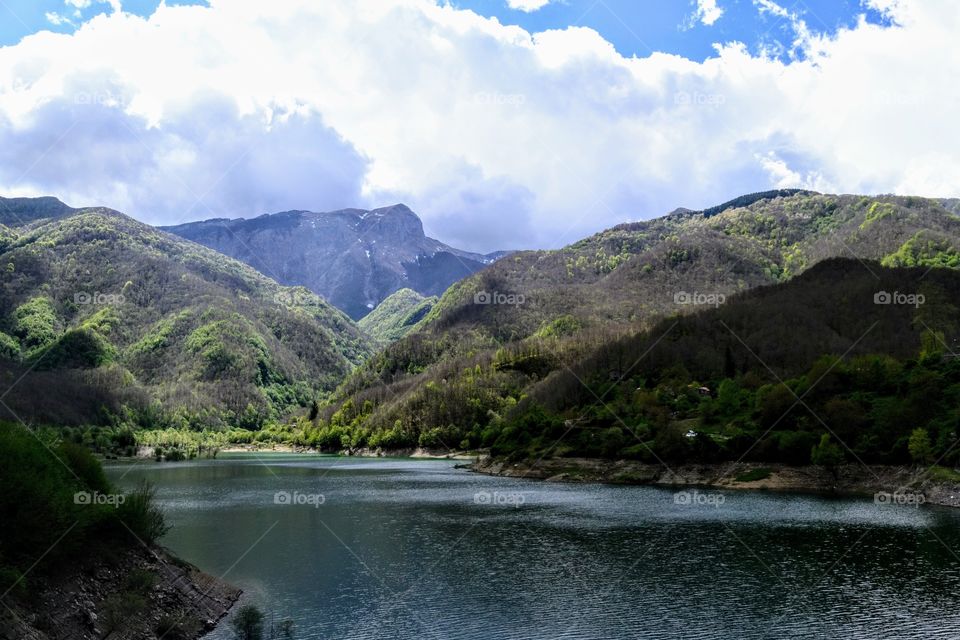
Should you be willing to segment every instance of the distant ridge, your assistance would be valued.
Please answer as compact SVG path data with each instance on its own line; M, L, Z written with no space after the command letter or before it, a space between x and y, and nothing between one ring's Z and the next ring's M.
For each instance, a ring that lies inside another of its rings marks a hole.
M54 197L47 196L35 198L6 198L0 197L0 224L8 226L19 226L43 219L61 217L77 210Z
M502 257L505 253L480 254L456 249L425 235L420 218L404 203L370 210L352 208L326 212L296 210L263 215L250 219L215 219L161 228L242 261L283 284L304 286L325 298L354 319L361 319L393 293L406 287L425 297L441 295L451 284L480 270Z
M795 195L819 195L816 191L800 189L778 189L752 193L743 195L718 205L703 210L699 212L705 217L710 217L718 214L733 208L747 207L759 201L781 197L789 197Z

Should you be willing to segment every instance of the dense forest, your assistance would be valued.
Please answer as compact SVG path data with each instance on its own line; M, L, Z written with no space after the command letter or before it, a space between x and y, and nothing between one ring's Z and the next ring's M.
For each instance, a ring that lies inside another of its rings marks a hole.
M259 428L306 408L337 385L347 373L370 353L370 342L348 317L305 289L283 287L241 263L108 209L70 211L64 216L0 228L0 376L15 388L4 397L3 417L46 424L195 429Z
M550 411L552 392L560 396L577 391L563 382L564 376L612 352L655 329L664 318L711 317L732 312L752 320L752 328L742 327L745 342L761 341L761 357L783 377L800 377L820 356L841 355L860 335L845 335L825 319L842 307L860 321L878 310L902 306L873 307L871 298L881 279L916 278L906 267L919 267L926 280L952 276L960 258L960 218L944 203L923 198L838 196L780 192L750 195L717 208L710 216L684 209L656 220L619 226L558 251L518 253L451 287L415 331L379 352L352 374L321 413L315 440L323 446L394 446L397 442L455 448L491 446L491 433L537 399ZM727 350L739 368L747 362L740 345L724 346L731 339L699 327L698 360L685 362L687 382L699 381L715 395ZM857 345L858 353L888 354L900 360L917 356L922 327L897 315L898 321ZM803 275L837 255L849 258L829 268L851 273L829 297L833 277L814 283ZM927 324L949 337L952 327L937 328L929 317L950 318L949 298L929 295L921 310ZM656 374L677 364L653 351L647 358ZM493 293L521 304L476 304L475 296ZM858 286L865 304L849 308L839 304ZM773 304L764 298L767 286L790 294ZM627 367L626 354L598 377L605 378ZM578 394L572 405L591 404ZM588 370L582 380L596 384ZM794 334L801 330L806 339L798 342ZM869 281L853 281L857 273ZM801 295L790 287L806 287ZM806 302L794 305L792 295ZM848 324L848 334L860 325Z
M910 437L929 439L924 459L954 462L958 453L952 449L960 422L960 365L955 356L960 336L955 300L960 296L960 273L947 269L896 268L837 258L823 262L790 282L740 294L715 309L667 318L648 330L607 334L558 332L480 354L456 368L429 368L416 376L410 390L360 392L299 431L296 441L330 450L360 446L385 447L421 446L457 449L490 448L494 454L528 457L563 455L660 460L702 460L739 459L807 463L823 437L839 460L891 463L910 462ZM884 293L891 294L891 304L882 303Z
M4 401L15 415L65 427L60 437L107 455L131 455L144 445L165 459L210 454L231 443L287 443L330 451L423 447L446 450L489 449L500 456L580 455L658 460L739 458L807 462L820 444L843 459L898 463L911 459L910 438L929 440L930 456L946 455L955 418L950 407L954 381L960 228L954 202L919 198L839 196L782 191L747 195L701 213L682 209L660 219L621 225L560 250L516 253L453 285L438 301L401 289L357 326L310 292L280 287L238 262L105 210L70 211L57 219L3 227L4 308L0 310L4 374L12 383L25 374L30 382ZM84 305L73 298L75 291L118 292L124 299ZM891 304L875 304L874 296L887 293ZM58 388L58 402L47 402L50 388Z

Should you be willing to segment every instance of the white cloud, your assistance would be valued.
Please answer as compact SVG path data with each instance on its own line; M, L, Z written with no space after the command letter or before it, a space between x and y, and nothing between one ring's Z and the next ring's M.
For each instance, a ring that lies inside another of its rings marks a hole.
M624 220L655 216L679 206L704 207L746 192L785 185L849 192L898 192L951 197L960 183L960 88L941 79L960 76L960 59L954 43L960 20L951 0L887 3L897 28L860 24L830 39L809 37L795 45L806 54L789 64L749 53L741 44L720 46L716 57L701 63L666 54L626 59L595 31L581 27L538 34L427 0L279 0L268 7L257 0L213 0L210 6L163 6L148 20L121 13L98 16L70 35L42 33L0 50L0 194L53 194L76 204L107 204L154 223L298 208L326 209L404 201L424 216L425 227L439 237L475 249L560 245Z
M538 10L549 4L553 0L507 0L507 6L512 9L530 13Z
M74 15L79 18L82 14L82 10L89 8L95 3L100 4L109 4L113 12L118 12L122 11L122 4L121 0L64 0L65 5L74 9Z
M754 4L761 13L768 13L774 16L782 18L789 18L793 16L793 14L785 8L772 0L754 0Z
M45 19L51 24L55 26L60 26L66 24L72 25L73 23L69 18L65 16L55 12L45 12Z
M718 5L717 0L696 0L697 8L694 17L706 26L711 26L722 17L724 10Z

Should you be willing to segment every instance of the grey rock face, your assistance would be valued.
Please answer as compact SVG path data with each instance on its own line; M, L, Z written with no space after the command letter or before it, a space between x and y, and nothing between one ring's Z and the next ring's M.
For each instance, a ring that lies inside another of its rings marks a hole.
M502 253L484 255L458 250L426 236L420 218L403 203L373 210L347 209L323 213L293 211L264 215L251 219L215 219L163 228L168 231L243 261L282 284L306 286L355 319L362 318L392 293L402 288L410 288L425 296L440 295L454 282L475 272L501 257Z

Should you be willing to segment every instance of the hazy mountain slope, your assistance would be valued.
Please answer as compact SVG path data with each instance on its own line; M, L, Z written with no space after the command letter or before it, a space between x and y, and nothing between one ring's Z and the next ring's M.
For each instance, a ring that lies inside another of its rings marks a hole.
M18 226L26 224L42 219L59 217L70 213L76 210L53 197L27 198L6 198L0 197L0 224L8 226Z
M110 410L143 425L190 424L198 427L235 424L253 426L303 404L336 385L370 351L364 337L347 317L307 290L285 288L238 261L106 209L91 209L36 225L17 234L0 253L0 348L11 383L24 370L32 371L4 400L25 419L72 418L103 421L103 414L92 417L85 389L102 396ZM81 397L65 398L51 391L59 387Z
M404 288L395 292L382 302L373 311L358 322L358 326L374 338L384 343L389 343L398 340L415 328L429 313L438 300L436 296L425 297L413 290Z
M363 317L392 293L403 288L410 288L425 296L440 295L454 282L475 272L496 259L500 254L483 255L457 250L426 236L419 218L403 204L372 210L349 209L324 213L293 211L237 220L218 219L167 227L169 231L241 260L285 285L304 285L356 319Z
M712 215L682 210L655 220L618 226L557 251L523 252L511 255L451 287L417 330L383 350L355 372L338 392L339 400L327 414L347 400L353 408L371 402L372 413L358 423L386 429L398 419L410 422L416 432L451 427L440 408L459 401L475 408L469 416L459 416L455 431L467 424L488 422L488 411L500 411L509 401L521 398L530 383L564 367L621 334L651 327L660 318L716 306L737 292L786 281L823 260L841 256L864 261L863 271L877 270L881 261L888 266L954 266L960 253L960 218L937 201L922 198L841 196L801 193L767 198L751 195L748 207L730 207ZM528 345L544 337L572 336L549 353L527 352ZM467 372L479 364L493 367L480 382ZM437 384L430 393L423 389L428 380Z

